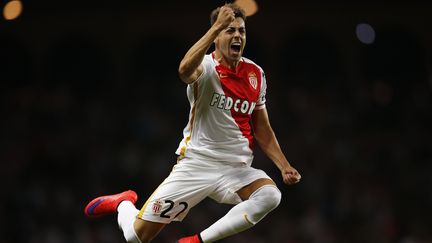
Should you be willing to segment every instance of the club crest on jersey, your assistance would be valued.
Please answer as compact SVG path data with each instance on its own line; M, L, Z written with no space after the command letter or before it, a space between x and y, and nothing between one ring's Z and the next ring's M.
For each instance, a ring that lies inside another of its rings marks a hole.
M250 72L248 75L249 82L254 89L257 89L257 84L258 82L256 74L254 72Z
M161 210L162 206L162 202L159 200L157 200L153 203L152 210L155 214L159 214Z

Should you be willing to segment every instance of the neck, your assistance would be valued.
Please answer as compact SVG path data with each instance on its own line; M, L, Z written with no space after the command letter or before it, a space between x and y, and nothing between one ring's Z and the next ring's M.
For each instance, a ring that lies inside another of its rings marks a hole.
M216 50L214 53L215 59L221 64L231 69L235 69L238 65L240 60L227 60L227 58L223 56L220 52Z

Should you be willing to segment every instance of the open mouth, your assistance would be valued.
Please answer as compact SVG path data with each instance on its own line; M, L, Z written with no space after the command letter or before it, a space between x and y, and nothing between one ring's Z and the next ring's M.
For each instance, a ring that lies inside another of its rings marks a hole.
M233 43L232 43L230 47L232 51L237 52L237 53L241 51L241 44L237 42Z

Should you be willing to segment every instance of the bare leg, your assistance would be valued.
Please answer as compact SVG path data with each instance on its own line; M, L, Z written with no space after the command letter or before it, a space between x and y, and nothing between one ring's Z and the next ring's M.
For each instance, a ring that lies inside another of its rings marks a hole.
M276 186L274 182L270 179L264 178L260 179L259 179L244 187L237 191L237 193L243 201L249 199L250 195L254 192L261 187L265 185L272 185Z
M136 234L140 239L142 243L147 243L154 239L158 234L165 226L167 224L152 222L140 219L136 219L134 223L134 227Z

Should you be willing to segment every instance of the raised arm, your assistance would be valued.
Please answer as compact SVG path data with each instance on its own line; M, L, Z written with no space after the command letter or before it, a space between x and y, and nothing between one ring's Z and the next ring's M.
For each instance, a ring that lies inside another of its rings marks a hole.
M289 185L299 182L301 176L294 167L292 167L286 158L281 149L277 139L273 130L270 124L266 108L258 110L255 110L252 115L252 119L255 139L260 147L263 151L274 163L278 167L281 172L283 179L284 183Z
M207 32L207 33L190 48L180 63L179 70L179 75L182 81L188 84L190 84L197 80L203 71L202 61L207 51L221 31L227 28L231 22L235 19L233 10L228 7L221 7L218 17L216 21Z

